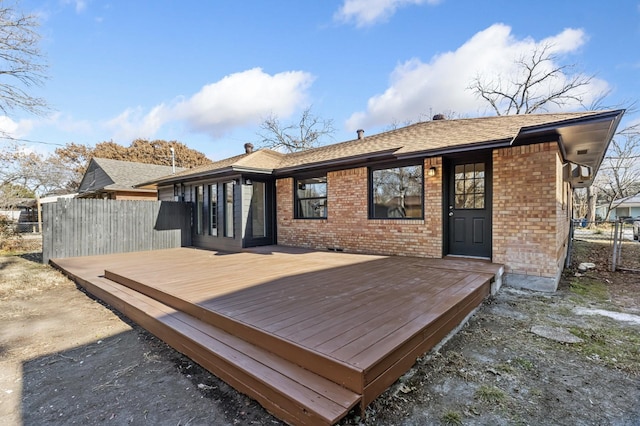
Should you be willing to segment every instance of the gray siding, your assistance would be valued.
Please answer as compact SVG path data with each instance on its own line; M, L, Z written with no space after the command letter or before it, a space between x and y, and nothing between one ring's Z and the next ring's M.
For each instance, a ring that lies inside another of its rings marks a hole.
M158 190L158 200L163 201L175 201L174 193L174 189L173 186L166 186L164 187L159 187Z
M91 161L87 170L84 175L79 187L78 192L81 193L92 191L103 188L114 183L107 175L102 168L101 168L93 161Z
M93 255L129 252L171 248L191 245L191 204L160 201L122 201L95 199L61 199L56 202L43 204L43 262L48 263L49 259Z

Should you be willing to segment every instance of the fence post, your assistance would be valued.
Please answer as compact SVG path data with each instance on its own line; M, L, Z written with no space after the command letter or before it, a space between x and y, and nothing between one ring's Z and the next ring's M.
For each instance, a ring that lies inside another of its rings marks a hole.
M618 236L619 232L618 231L620 226L620 222L616 220L615 224L613 236L613 246L612 261L611 272L615 272L616 270L618 251L618 243L619 245Z
M620 228L618 242L619 240L618 247L618 252L617 257L616 268L617 270L617 263L621 263L622 265L622 249L624 238L624 223L622 220L620 223Z

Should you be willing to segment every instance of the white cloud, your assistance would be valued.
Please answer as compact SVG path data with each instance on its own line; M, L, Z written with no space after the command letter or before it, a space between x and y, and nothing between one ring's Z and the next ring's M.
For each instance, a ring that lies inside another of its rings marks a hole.
M59 112L55 112L48 117L43 121L37 121L33 126L38 127L45 125L53 126L60 131L67 133L73 133L86 135L90 135L93 131L93 127L89 121L85 120L77 120L70 115Z
M397 66L391 75L389 88L383 93L371 97L368 101L366 111L355 112L347 121L346 128L351 131L360 128L383 126L391 123L417 119L423 114L428 113L451 112L464 115L476 115L480 112L488 111L488 103L476 97L468 87L477 75L506 79L516 71L514 62L525 55L530 54L535 48L551 44L553 53L560 55L574 52L586 42L586 34L581 30L567 29L556 35L537 42L531 38L517 39L511 34L511 28L502 24L496 24L476 34L456 50L436 55L426 64L416 57ZM608 88L607 83L601 80L593 79L584 100L587 105ZM570 105L566 108L579 108L581 105Z
M135 108L128 108L120 114L105 123L105 127L113 131L115 140L120 141L130 141L139 138L143 138L148 139L154 137L153 136L167 120L167 111L165 106L162 104L155 107L148 113L144 115L144 109L139 106Z
M313 81L313 77L308 73L300 71L290 71L271 75L258 68L228 75L217 82L206 85L198 92L186 99L178 99L169 105L163 103L154 107L151 111L145 114L143 107L129 108L104 124L113 131L117 140L131 140L137 138L151 138L166 124L182 124L192 131L205 133L218 137L238 127L259 123L264 117L273 113L281 117L287 117L307 102L307 90Z
M550 52L556 54L562 54L575 52L580 47L586 43L587 37L583 30L577 29L567 28L557 35L549 37L540 41L539 45L546 46L550 46Z
M33 120L27 119L23 119L16 121L11 118L7 116L0 116L0 134L5 135L8 137L18 139L23 138L28 135L33 128L35 124Z
M345 0L340 9L334 15L334 20L342 22L355 22L357 27L363 27L372 25L379 22L388 20L394 14L398 8L408 5L420 5L425 3L433 5L438 4L441 0Z
M190 98L179 103L173 108L176 118L184 119L192 129L216 135L220 135L236 127L259 122L265 116L272 113L282 117L291 115L295 110L303 105L307 98L306 92L314 79L310 74L299 71L284 72L273 75L266 74L259 67L246 71L232 74L215 83L204 86L201 90Z

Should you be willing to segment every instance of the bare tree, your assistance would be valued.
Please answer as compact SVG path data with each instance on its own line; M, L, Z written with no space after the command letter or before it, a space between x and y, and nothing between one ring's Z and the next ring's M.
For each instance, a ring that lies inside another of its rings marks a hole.
M47 111L47 104L44 99L34 96L28 92L34 86L41 86L47 77L45 73L48 68L39 49L40 36L37 30L39 23L35 14L25 14L17 10L17 3L11 4L0 2L0 109L5 115L14 110L19 109L36 114L41 114Z
M13 205L17 199L23 198L28 194L48 195L67 191L67 184L71 176L71 172L65 165L55 161L51 161L50 157L26 150L20 144L12 143L0 149L0 204L7 205Z
M301 151L320 146L323 138L332 136L335 131L332 119L323 119L313 114L309 106L302 113L299 121L285 126L280 121L276 115L272 115L264 120L260 126L261 131L257 134L261 139L259 146L285 152L294 152Z
M544 44L534 49L528 57L524 55L515 61L516 70L513 75L505 78L499 76L495 77L477 76L469 87L477 96L487 101L497 115L528 114L547 110L551 105L562 108L570 104L583 104L588 87L594 78L580 73L569 75L576 65L557 65L558 58L553 52L553 44Z
M592 184L586 188L586 208L584 216L582 215L577 217L585 217L591 228L597 219L596 214L598 195L598 188ZM574 198L577 191L574 190Z
M602 163L594 184L598 193L597 198L598 202L606 208L604 218L608 217L611 210L616 207L616 201L640 193L640 124L624 128L616 134ZM595 201L591 201L590 208L595 210Z

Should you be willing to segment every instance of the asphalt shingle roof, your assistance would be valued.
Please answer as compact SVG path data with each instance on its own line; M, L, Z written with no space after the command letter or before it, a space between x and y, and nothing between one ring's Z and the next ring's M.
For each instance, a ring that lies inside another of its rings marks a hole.
M294 170L299 167L315 165L352 158L385 153L392 153L396 156L404 156L419 153L429 154L455 147L472 147L492 142L511 141L524 129L534 128L539 126L560 125L579 119L602 114L603 111L517 115L461 119L425 121L383 133L294 153L284 154L267 149L263 149L218 161L211 164L187 170L156 182L167 181L179 177L200 176L225 170L242 169L255 169L267 171Z
M278 168L299 166L305 164L333 160L395 149L395 154L408 154L414 152L425 152L460 146L473 145L502 140L510 140L516 137L522 128L530 127L560 122L566 120L580 118L595 114L594 112L524 115L501 116L465 119L445 120L436 120L418 123L395 130L345 142L287 155Z
M114 183L105 186L104 189L130 189L140 183L164 177L172 174L172 166L167 166L141 163L101 158L93 158L93 160L109 177ZM186 169L180 168L175 168L181 171Z

